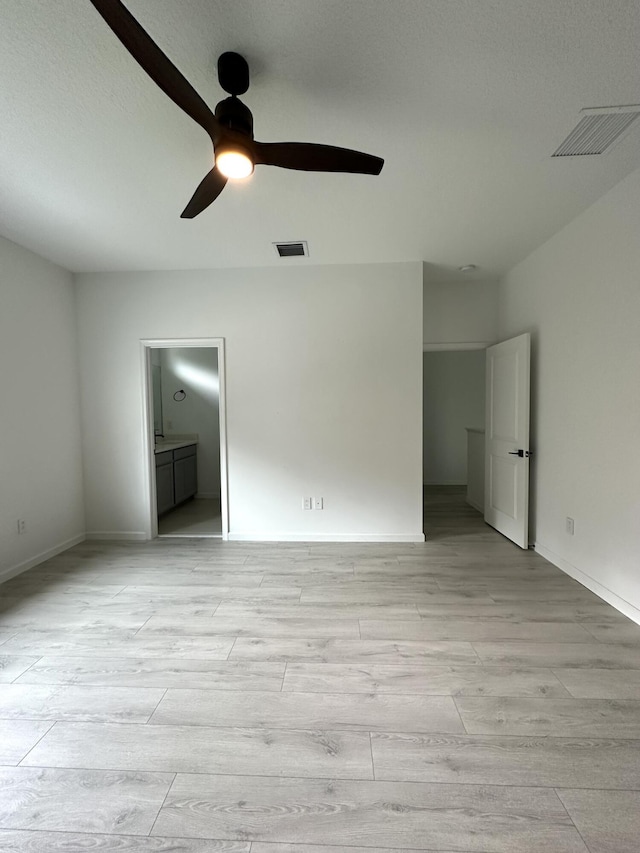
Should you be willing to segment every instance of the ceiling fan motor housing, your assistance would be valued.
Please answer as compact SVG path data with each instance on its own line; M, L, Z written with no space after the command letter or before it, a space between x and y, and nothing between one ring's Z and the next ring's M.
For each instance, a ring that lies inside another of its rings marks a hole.
M236 97L233 96L220 101L215 108L215 117L224 128L250 136L253 140L253 119L252 114L248 107L244 104Z

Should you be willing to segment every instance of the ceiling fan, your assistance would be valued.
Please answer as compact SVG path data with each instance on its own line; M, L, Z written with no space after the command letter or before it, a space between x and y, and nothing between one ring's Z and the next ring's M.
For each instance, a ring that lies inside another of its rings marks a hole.
M155 43L120 0L89 0L126 48L157 85L183 110L207 132L214 146L215 165L201 182L182 214L181 218L194 218L211 204L223 190L229 178L242 178L252 174L255 165L268 165L297 170L370 174L380 174L384 160L362 152L321 144L293 142L265 143L256 141L253 136L253 119L250 109L238 99L249 89L249 69L246 60L235 52L222 53L218 61L219 85L231 96L219 102L213 112L181 73Z

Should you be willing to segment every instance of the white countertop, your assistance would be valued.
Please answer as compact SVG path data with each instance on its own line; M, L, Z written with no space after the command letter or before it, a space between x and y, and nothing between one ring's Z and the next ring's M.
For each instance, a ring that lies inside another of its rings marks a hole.
M161 439L155 443L154 452L156 454L192 445L197 444L197 439L191 438L184 438L180 439L176 438L177 439Z

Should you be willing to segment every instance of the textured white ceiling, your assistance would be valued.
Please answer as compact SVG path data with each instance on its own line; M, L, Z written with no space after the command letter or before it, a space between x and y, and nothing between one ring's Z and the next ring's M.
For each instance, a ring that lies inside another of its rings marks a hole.
M223 97L215 76L217 55L235 49L249 60L253 82L243 99L254 113L256 138L266 141L315 141L355 148L386 158L382 176L326 175L259 167L250 181L227 186L219 200L192 222L178 216L211 163L210 143L205 133L178 109L137 66L87 0L0 0L0 233L73 270L195 268L425 260L446 277L461 264L475 263L480 277L500 275L640 164L640 127L606 156L552 161L550 155L576 123L580 108L640 102L640 0L126 0L127 6L212 107ZM308 240L311 258L278 260L271 241Z

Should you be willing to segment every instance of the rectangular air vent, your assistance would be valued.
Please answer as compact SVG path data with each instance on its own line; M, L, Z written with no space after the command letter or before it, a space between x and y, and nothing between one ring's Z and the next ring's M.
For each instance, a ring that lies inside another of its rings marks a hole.
M558 157L594 155L603 154L621 139L640 115L640 105L582 109L581 113L582 117L576 126L551 156Z
M276 251L280 257L301 257L309 255L308 248L306 241L296 241L294 242L283 242L273 243Z

